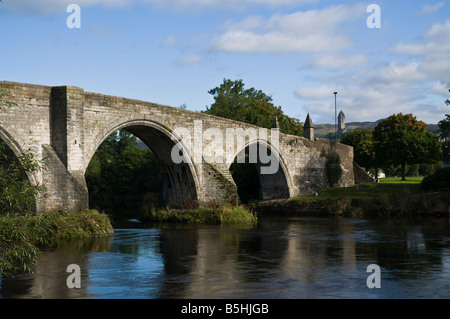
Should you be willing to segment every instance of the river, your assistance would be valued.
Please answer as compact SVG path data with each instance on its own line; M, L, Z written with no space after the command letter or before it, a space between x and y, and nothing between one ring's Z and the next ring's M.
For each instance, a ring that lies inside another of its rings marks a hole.
M115 235L110 239L86 240L59 243L57 247L43 251L34 274L19 274L13 279L3 279L0 284L0 298L42 298L131 299L214 298L268 298L287 299L312 298L450 298L450 219L362 219L335 217L318 218L308 217L270 217L264 216L259 219L257 226L211 226L163 224L147 225L132 220L115 228ZM66 269L71 263L79 266L80 288L68 288L67 279L73 274ZM368 265L378 265L379 272L368 269ZM370 283L376 283L380 286L369 288Z

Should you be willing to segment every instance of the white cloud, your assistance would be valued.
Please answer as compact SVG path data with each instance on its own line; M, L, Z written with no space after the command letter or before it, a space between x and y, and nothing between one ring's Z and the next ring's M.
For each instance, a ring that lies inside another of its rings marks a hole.
M10 11L30 14L43 15L48 15L58 13L66 13L66 9L68 5L74 3L78 4L81 8L86 7L97 5L102 5L108 7L114 7L126 5L131 4L133 0L68 0L43 0L39 1L31 0L6 0L1 4L5 9Z
M335 111L334 98L333 92L337 90L337 112L343 110L346 115L348 121L372 121L387 117L392 114L401 112L406 113L416 113L418 106L411 103L417 95L413 91L413 89L406 89L402 86L400 90L394 88L390 89L387 87L369 87L341 86L337 87L327 86L319 87L306 87L300 88L296 91L296 95L303 101L303 107L306 111L311 113L312 119L314 123L333 123Z
M317 67L329 69L336 70L354 67L368 62L368 58L365 55L361 54L353 56L344 57L331 54L325 54L317 57L311 65L313 67Z
M296 36L292 34L279 32L271 32L264 34L257 34L253 32L243 31L228 32L219 38L215 39L212 44L212 48L216 50L223 51L245 53L278 53L301 52L313 52L328 51L334 49L341 50L349 45L349 40L343 36L339 36L335 37L322 35L322 38L315 35L309 35L304 37Z
M201 62L203 61L203 57L200 55L192 54L194 55L187 56L182 58L177 61L177 65L183 66L186 65L196 64Z
M401 43L397 45L394 49L395 54L396 53L414 55L427 55L448 54L450 51L450 20L448 20L442 24L438 23L434 24L426 33L423 37L420 43L412 44L407 44Z
M386 67L378 71L378 79L386 83L414 83L421 80L423 80L427 77L420 71L420 63L416 62L405 63L393 62Z
M339 28L343 23L353 19L363 12L359 6L352 7L344 5L340 5L319 10L299 11L294 13L283 15L275 15L267 19L259 17L252 17L236 23L228 23L224 26L229 30L212 41L211 48L220 51L244 53L277 53L300 52L321 52L341 50L349 46L351 42L347 35L339 34Z
M174 47L177 41L176 36L172 34L168 36L161 42L162 46L167 47Z
M449 89L450 87L448 83L440 83L442 82L438 80L433 84L432 89L432 91L435 93L440 95L444 97L448 97L449 93Z
M395 53L412 56L418 61L417 72L421 74L421 76L436 80L450 81L450 62L448 58L450 55L450 20L448 20L444 23L436 23L428 30L419 43L409 44L399 43L394 49Z
M431 40L444 41L449 40L450 38L450 20L447 20L446 22L442 24L438 23L434 24L431 28L426 34L426 38Z
M97 5L101 5L107 7L114 7L139 3L149 4L157 8L174 11L183 12L195 11L203 9L229 9L237 11L241 11L253 7L257 5L269 7L290 6L315 3L320 0L279 0L275 1L271 0L42 0L38 1L34 0L6 0L1 4L5 9L16 12L40 15L49 15L64 11L69 4L76 3L82 8Z
M189 11L203 9L231 9L237 11L241 11L257 5L269 7L292 6L306 4L316 3L320 0L276 0L278 1L270 0L139 0L142 2L150 4L155 6L161 8L179 11Z
M310 112L312 117L316 117L315 123L325 122L329 123L333 121L334 115L334 106L333 91L338 91L338 109L343 109L349 121L375 120L396 113L413 113L418 119L431 123L437 123L444 115L443 102L448 95L450 76L450 21L442 23L436 23L414 43L401 43L394 47L389 56L390 62L384 62L382 57L377 59L378 63L362 63L352 68L348 68L346 59L333 58L335 55L327 54L317 57L312 65L333 70L331 67L334 60L342 63L343 69L335 68L341 72L330 75L320 74L313 79L312 83L332 83L326 86L320 85L300 88L296 90L295 94L302 102L305 110ZM359 59L364 60L362 55ZM333 83L337 84L334 88Z
M297 89L295 93L298 97L305 99L312 100L325 100L334 95L331 94L336 90L326 86L322 86L320 87L305 87Z
M437 11L442 7L444 6L444 2L438 2L440 3L432 4L425 4L422 9L421 14L424 15L429 15Z

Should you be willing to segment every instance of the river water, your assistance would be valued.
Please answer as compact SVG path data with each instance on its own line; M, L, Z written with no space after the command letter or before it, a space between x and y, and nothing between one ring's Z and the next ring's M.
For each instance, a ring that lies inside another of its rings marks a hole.
M0 285L0 298L85 298L89 299L132 298L200 298L275 298L279 299L322 298L450 298L450 219L378 219L286 217L260 217L257 226L201 226L166 224L146 225L133 220L115 229L115 235L110 239L77 241L61 243L55 248L44 251L34 274L19 274L13 279L3 279ZM68 288L67 279L73 274L66 269L71 263L80 266L80 288ZM378 265L379 273L368 270L368 265ZM376 283L379 287L368 288Z

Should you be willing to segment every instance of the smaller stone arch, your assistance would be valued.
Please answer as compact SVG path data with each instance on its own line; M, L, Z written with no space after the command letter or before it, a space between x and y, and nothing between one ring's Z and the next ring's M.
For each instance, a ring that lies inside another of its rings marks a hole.
M271 145L271 143L266 140L250 140L245 144L243 148L236 152L235 159L242 152L253 147L258 153L258 159L255 165L259 174L259 199L266 200L272 199L287 198L291 197L291 181L288 173L287 166L283 158L276 148ZM266 163L261 162L260 157L260 147L262 146L266 149L261 152L266 152L270 150L271 159L266 158ZM275 158L277 167L275 170L272 166ZM228 169L231 169L231 165L233 165L234 161L228 164Z

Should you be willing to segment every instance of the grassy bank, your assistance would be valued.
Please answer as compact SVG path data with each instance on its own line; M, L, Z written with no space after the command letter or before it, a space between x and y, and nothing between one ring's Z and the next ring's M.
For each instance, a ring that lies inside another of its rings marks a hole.
M41 215L31 214L26 214L22 215L14 214L5 215L0 217L0 275L11 276L20 271L32 271L38 257L41 248L54 246L60 240L68 240L76 238L85 238L106 237L111 235L113 231L109 218L104 214L92 210L88 211L67 213L45 213Z
M402 182L400 178L388 178L380 179L380 183L367 183L349 187L341 188L330 188L316 196L301 196L285 200L262 202L254 204L253 209L258 212L265 213L288 213L301 214L324 215L364 216L366 215L386 217L393 216L438 215L450 214L450 194L446 191L436 192L424 191L421 186L422 178L412 177Z
M234 206L227 204L219 206L201 207L190 209L152 209L148 211L139 219L144 222L168 222L196 224L220 224L243 223L253 223L257 221L257 217L245 208L240 206Z

